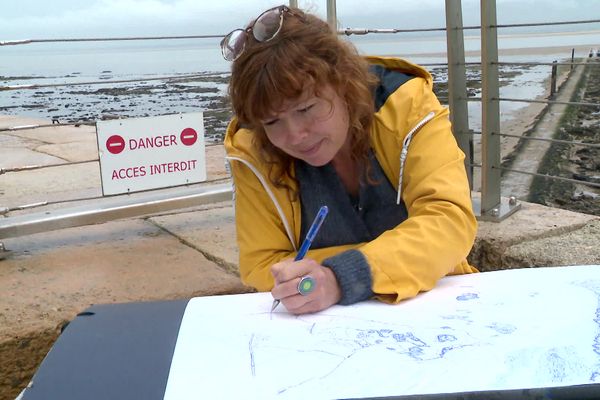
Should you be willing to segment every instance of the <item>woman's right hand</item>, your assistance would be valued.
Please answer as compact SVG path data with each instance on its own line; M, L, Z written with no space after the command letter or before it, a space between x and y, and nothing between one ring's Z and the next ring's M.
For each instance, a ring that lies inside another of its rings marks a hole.
M320 311L338 303L341 298L341 290L334 273L331 269L323 266L314 260L307 258L298 261L286 260L275 264L270 268L275 280L275 284L271 292L275 300L279 299L290 313L299 315L300 314L312 313ZM306 276L310 276L315 282L315 289L306 295L299 294L298 287L301 279Z

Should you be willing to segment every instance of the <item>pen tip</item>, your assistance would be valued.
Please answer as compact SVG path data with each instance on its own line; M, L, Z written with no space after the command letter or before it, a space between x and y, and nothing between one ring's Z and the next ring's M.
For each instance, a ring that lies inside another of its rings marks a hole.
M280 302L280 300L275 299L272 304L271 311L272 313L279 304Z

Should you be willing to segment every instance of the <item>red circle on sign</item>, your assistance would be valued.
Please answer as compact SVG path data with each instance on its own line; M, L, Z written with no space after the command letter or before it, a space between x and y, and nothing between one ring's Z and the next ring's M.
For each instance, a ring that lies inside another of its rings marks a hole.
M185 128L181 133L180 137L181 141L184 145L189 146L193 145L197 141L197 137L198 137L197 133L194 129L190 128Z
M125 141L122 136L117 135L113 135L108 138L106 142L106 147L109 152L113 154L118 154L120 153L124 150L125 146Z

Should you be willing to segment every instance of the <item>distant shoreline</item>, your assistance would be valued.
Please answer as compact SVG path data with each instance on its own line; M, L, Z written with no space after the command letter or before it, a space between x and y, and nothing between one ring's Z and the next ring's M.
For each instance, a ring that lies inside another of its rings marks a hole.
M220 142L231 115L225 88L228 80L227 73L222 76L212 76L201 79L192 79L185 81L174 81L136 82L128 84L112 84L108 79L105 86L93 86L63 87L5 92L0 95L0 114L25 116L59 120L61 122L85 122L117 117L139 117L204 110L207 136L210 141ZM578 58L587 57L589 50L587 46L565 46L507 49L499 49L500 61L503 56L522 55L531 63L554 60L547 55L556 56L556 60L568 60L574 47ZM412 55L403 53L402 58L427 66L427 58L434 57L445 59L446 53L433 52ZM538 114L524 116L520 113L507 118L503 122L514 124L516 132L522 132L523 121L529 121ZM429 68L436 79L435 86L439 88L444 86L447 76L444 71L444 66ZM480 78L476 68L468 73L473 92L478 90ZM109 77L118 79L129 75L103 71L98 79ZM519 70L527 71L529 67L501 67L510 76ZM466 55L467 59L479 56L479 51L467 51ZM528 80L530 84L547 86L535 76L535 82ZM25 80L12 82L11 84L29 83ZM524 107L537 110L535 106ZM442 93L442 97L447 97L447 93ZM548 78L551 73L548 66ZM536 55L540 55L540 59L536 59Z
M575 49L575 58L587 57L590 49L595 46L581 45L575 46L564 46L542 47L527 47L503 49L498 49L498 56L506 56L533 55L559 55L564 54L564 58L570 58L572 50ZM447 57L447 52L432 52L430 53L406 54L398 56L404 58L421 58L419 57L443 58ZM481 57L481 50L475 51L465 51L465 57ZM600 47L600 42L599 45L595 47Z

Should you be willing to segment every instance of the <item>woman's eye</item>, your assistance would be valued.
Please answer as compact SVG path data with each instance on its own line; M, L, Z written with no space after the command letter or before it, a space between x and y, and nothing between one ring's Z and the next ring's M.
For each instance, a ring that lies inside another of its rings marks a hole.
M265 121L263 123L264 126L271 126L275 124L278 120L279 119L275 119L271 120Z
M315 103L311 104L305 107L299 109L298 111L302 113L309 111L314 105L314 104Z

